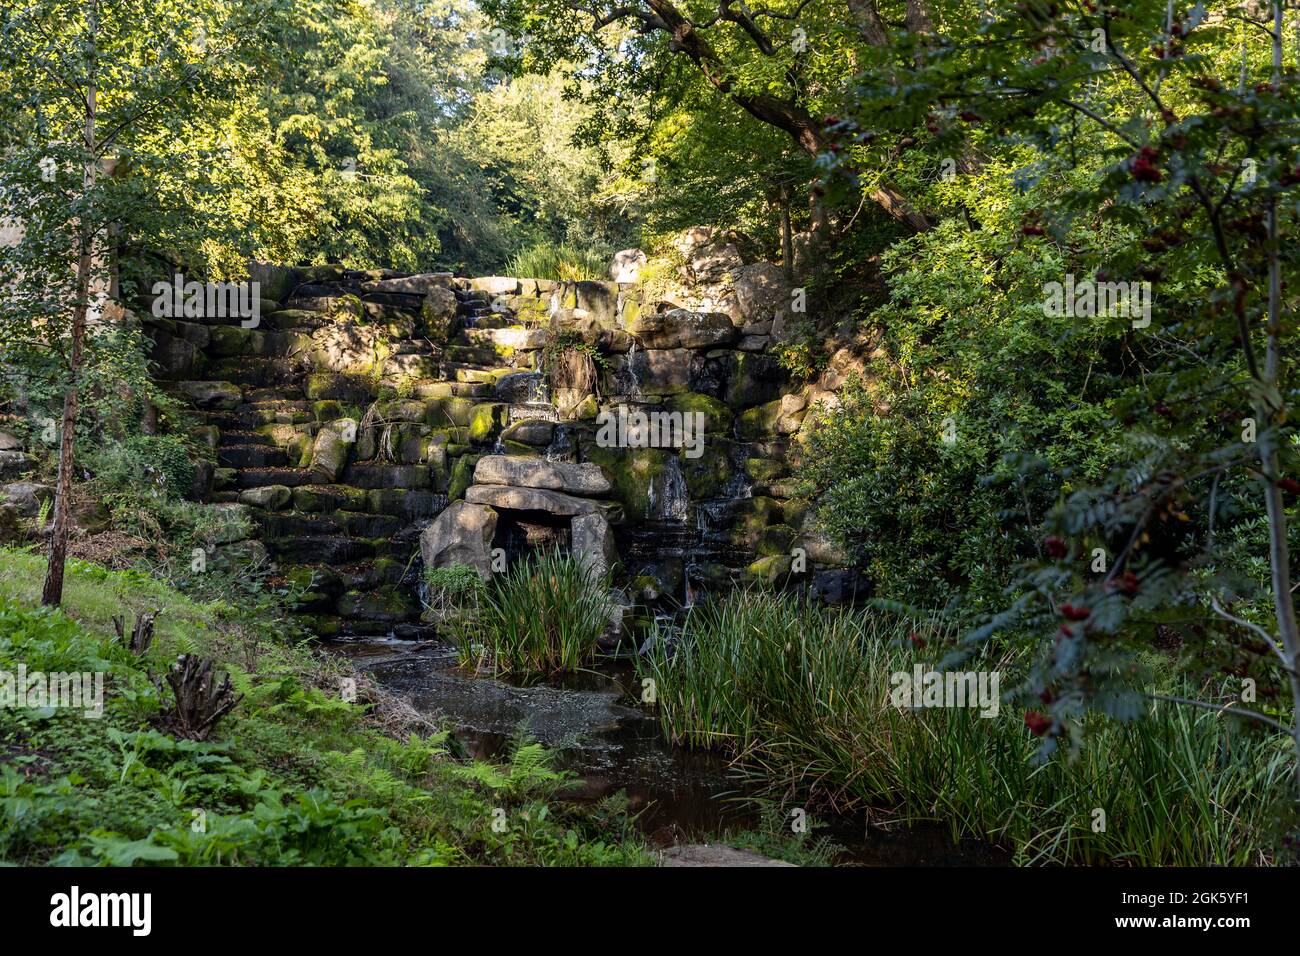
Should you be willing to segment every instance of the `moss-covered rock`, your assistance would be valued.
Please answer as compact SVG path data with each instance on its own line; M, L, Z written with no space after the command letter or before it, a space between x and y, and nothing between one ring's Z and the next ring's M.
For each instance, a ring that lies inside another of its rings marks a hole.
M488 442L505 426L508 414L508 406L504 403L493 403L489 402L476 405L467 424L471 442L481 444Z
M763 588L777 588L791 579L793 559L788 555L770 555L758 559L747 567L745 574L746 580Z
M348 463L350 454L358 434L358 423L352 419L341 419L323 426L316 435L313 444L310 463L313 479L326 484L335 483Z
M483 456L476 454L465 454L455 459L451 467L447 493L449 502L463 498L465 491L473 482L473 473L478 461Z
M305 485L293 489L293 510L312 513L326 513L342 510L361 511L366 510L367 490L345 485Z
M670 412L699 413L703 416L705 434L731 436L734 418L732 410L722 400L696 392L687 392L665 399L664 408Z
M758 534L754 542L753 549L754 553L767 556L790 553L796 534L794 530L788 526L779 524L765 527Z
M758 458L748 458L745 463L746 472L756 484L767 486L777 479L785 476L788 472L788 467L784 461Z
M342 403L333 399L313 402L312 409L314 417L317 422L323 423L345 417Z
M602 448L594 444L583 446L586 459L603 467L614 485L612 496L623 504L628 522L637 523L649 516L651 502L651 490L666 469L669 452L654 448Z
M730 457L731 443L720 438L705 443L700 456L695 459L682 455L681 464L690 498L695 501L719 497L734 473Z
M433 428L454 427L467 427L470 421L477 403L467 398L455 396L428 401L426 421Z
M340 373L316 372L307 376L305 384L306 397L313 402L331 399L356 404L368 404L377 392L377 381L370 375L355 375Z
M245 489L239 494L241 503L268 510L278 510L288 505L292 497L292 492L289 487L281 485L269 485L260 487Z
M734 410L740 410L775 400L779 396L786 376L774 359L762 353L736 352L724 397L727 404Z

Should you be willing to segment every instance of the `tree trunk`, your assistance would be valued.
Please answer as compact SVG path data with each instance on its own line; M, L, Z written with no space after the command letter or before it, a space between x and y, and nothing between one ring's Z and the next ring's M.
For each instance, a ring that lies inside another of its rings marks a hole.
M793 285L795 280L793 244L793 237L790 206L790 190L788 184L782 184L780 196L781 206L781 227L782 259L783 267L786 279Z
M70 500L75 462L74 447L78 408L78 389L92 274L95 230L93 219L83 213L78 232L77 290L73 313L68 369L69 382L63 408L54 515L46 573L42 593L42 605L57 605L61 603L71 519ZM98 163L96 156L96 80L97 0L89 0L87 12L87 29L90 40L90 66L87 83L84 136L87 157L83 173L83 190L88 199L94 188Z
M1296 784L1300 788L1300 635L1292 590L1287 517L1282 492L1278 485L1279 453L1270 426L1278 419L1277 410L1261 399L1257 404L1256 416L1260 426L1258 449L1268 522L1270 567L1276 620L1293 700L1292 736L1297 756ZM1269 241L1268 266L1268 305L1267 346L1263 379L1265 386L1276 386L1280 374L1282 289L1277 201L1275 197L1270 201L1267 218ZM1274 0L1273 82L1281 83L1283 17L1280 0Z

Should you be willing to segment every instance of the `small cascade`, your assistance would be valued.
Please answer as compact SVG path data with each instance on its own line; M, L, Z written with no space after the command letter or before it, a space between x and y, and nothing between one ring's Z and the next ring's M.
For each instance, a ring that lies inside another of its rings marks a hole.
M552 440L545 451L545 457L548 461L557 462L569 462L575 460L576 449L572 426L561 423L554 428Z
M560 421L558 410L555 406L549 403L510 403L508 410L508 419L510 423L523 420L542 420L556 422Z
M637 369L637 357L640 343L634 338L627 354L626 366L627 394L630 399L639 400L643 398L642 386L639 373Z
M675 455L668 455L662 472L652 480L648 494L648 519L684 523L687 518L689 498L685 477L682 471L679 458Z

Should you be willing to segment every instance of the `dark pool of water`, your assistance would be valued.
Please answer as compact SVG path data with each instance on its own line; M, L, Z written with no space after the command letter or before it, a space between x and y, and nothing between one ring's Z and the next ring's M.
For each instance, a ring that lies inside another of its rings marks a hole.
M442 643L375 639L331 644L387 689L409 700L421 712L456 726L456 738L470 755L481 758L500 758L520 731L559 753L559 765L578 777L571 799L590 802L623 791L649 841L657 845L714 840L729 830L756 829L763 821L763 804L719 756L672 747L664 741L657 722L635 703L633 671L625 662L611 662L555 682L523 684L472 674L456 666L454 650ZM861 865L998 865L1010 861L1003 852L977 843L954 844L943 827L886 828L870 823L867 815L810 811L813 829L845 848L837 862Z

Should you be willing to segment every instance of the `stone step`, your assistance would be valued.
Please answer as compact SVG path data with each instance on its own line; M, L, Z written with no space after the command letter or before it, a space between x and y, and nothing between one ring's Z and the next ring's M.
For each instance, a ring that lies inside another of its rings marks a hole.
M322 563L330 566L376 557L375 543L342 535L323 535L319 536L300 536L276 539L267 537L263 542L274 556L281 561L296 564Z
M276 539L295 537L345 536L369 540L391 537L403 528L406 522L396 516L361 512L335 511L330 513L264 512L258 515L257 519L266 537Z
M300 309L283 309L262 316L262 322L269 330L281 332L296 332L309 334L319 328L330 323L328 315L322 312Z
M246 404L252 405L275 404L290 402L307 404L305 392L300 385L287 384L280 386L248 389L245 393Z
M449 345L444 351L444 358L454 366L470 366L478 368L492 368L501 364L502 358L494 348L481 347L462 345Z
M363 462L349 465L345 470L342 483L365 489L427 489L433 487L429 466Z
M242 444L218 448L217 461L218 467L239 468L276 468L288 465L288 458L284 449L274 446L258 444Z
M541 329L528 329L520 325L496 328L471 328L462 330L456 338L456 342L478 348L490 348L499 353L518 351L536 351L545 347L549 339L549 332Z
M299 512L326 513L343 510L372 510L380 513L380 509L368 509L370 490L353 487L348 485L309 484L294 488L292 494L293 508Z
M226 448L250 445L270 445L274 444L270 436L255 431L235 429L220 429L218 448Z
M488 311L484 311L471 315L464 316L464 323L462 331L470 329L477 330L503 329L519 323L518 319L513 316L501 313L495 313Z
M341 617L350 622L363 621L373 623L397 624L418 620L421 609L417 598L408 590L396 585L383 585L377 588L351 590L343 593L336 602L336 610Z
M226 381L239 385L262 387L293 385L303 377L304 369L301 362L295 359L254 357L245 357L221 360L208 368L209 374Z
M389 292L366 292L361 297L363 302L395 308L408 313L418 314L423 306L424 296Z
M249 468L241 469L236 476L236 485L242 489L260 487L271 485L281 485L292 488L312 483L313 475L308 468Z
M309 311L327 314L338 312L350 313L355 314L355 307L356 303L339 295L300 295L296 293L286 304L288 309L293 310Z
M395 516L408 523L435 516L445 508L447 503L447 494L426 489L386 489L368 489L366 507L369 512Z

